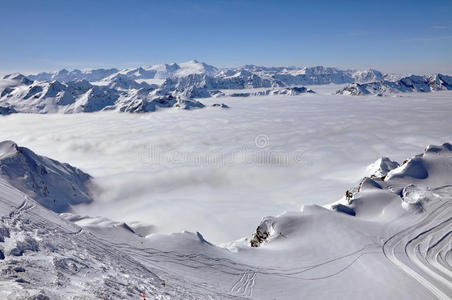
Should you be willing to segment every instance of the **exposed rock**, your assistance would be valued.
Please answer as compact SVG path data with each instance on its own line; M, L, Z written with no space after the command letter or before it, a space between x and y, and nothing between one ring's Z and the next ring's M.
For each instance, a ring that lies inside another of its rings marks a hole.
M256 232L250 242L250 246L253 247L258 247L268 239L273 231L273 218L271 217L267 217L265 218L264 218L260 225L257 227Z

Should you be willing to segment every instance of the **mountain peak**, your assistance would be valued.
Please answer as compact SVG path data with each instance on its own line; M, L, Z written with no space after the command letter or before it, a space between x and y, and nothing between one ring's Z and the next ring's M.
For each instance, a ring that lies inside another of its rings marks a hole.
M71 205L92 202L88 186L91 178L91 176L68 164L62 163L36 154L32 151L24 147L20 147L11 140L0 142L0 175L4 176L13 186L27 194L45 207L57 212L61 212L69 210Z

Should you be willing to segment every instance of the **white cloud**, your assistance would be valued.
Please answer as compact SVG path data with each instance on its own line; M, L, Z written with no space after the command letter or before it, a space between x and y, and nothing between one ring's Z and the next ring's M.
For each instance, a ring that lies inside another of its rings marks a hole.
M358 182L368 164L385 155L402 162L408 156L421 152L426 144L452 141L449 120L452 109L449 92L405 96L400 98L354 97L340 97L329 95L306 95L298 97L262 97L242 99L222 98L224 102L231 106L230 110L206 109L194 111L169 110L150 114L122 114L113 112L69 115L42 115L20 114L0 118L0 140L11 139L39 153L79 167L93 175L103 189L93 205L78 208L89 215L103 215L117 220L140 221L156 225L158 231L169 232L186 230L199 231L210 241L217 242L232 240L252 233L263 216L279 214L285 210L299 210L302 204L323 204L335 201L354 183ZM268 143L263 151L282 151L289 153L302 150L301 163L279 165L262 159L250 160L242 158L228 165L201 164L185 159L167 160L167 153L229 154L241 151L258 151L254 141L258 135L268 136ZM142 153L150 145L157 147L163 156L156 160ZM316 86L314 90L332 94L338 86ZM219 99L206 99L206 103Z

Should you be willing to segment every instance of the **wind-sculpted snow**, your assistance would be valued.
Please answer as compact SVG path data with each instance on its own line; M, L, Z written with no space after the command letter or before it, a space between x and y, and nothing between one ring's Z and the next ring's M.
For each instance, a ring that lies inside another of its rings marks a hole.
M375 229L376 246L381 247L384 256L402 271L415 280L431 295L427 296L415 295L421 298L430 298L449 299L452 295L452 261L450 257L452 250L452 145L447 143L440 146L429 146L424 153L408 160L400 166L386 158L378 161L383 168L379 168L372 177L364 179L350 200L343 199L331 207L339 214L346 216L344 220L336 223L337 227L330 232L324 230L335 217L318 207L305 207L302 214L287 213L277 217L266 217L259 226L254 238L250 240L251 246L270 247L274 243L277 250L283 245L299 250L306 239L306 252L309 247L322 252L327 245L324 240L333 244L336 250L343 248L343 243L350 242L366 232L370 234ZM350 223L349 229L340 229ZM363 248L359 253L367 253ZM390 298L398 298L394 293ZM355 213L349 214L346 209ZM346 235L342 230L349 231ZM378 273L374 266L373 272ZM323 218L330 218L329 222Z
M11 185L25 193L45 207L57 212L68 211L72 205L92 202L89 188L91 177L87 174L76 168L36 154L27 148L21 147L10 141L0 142L0 176L7 180Z
M395 161L393 161L387 157L383 157L379 159L376 162L369 166L368 166L367 170L370 174L370 176L382 177L387 175L387 173L391 170L395 168L400 165Z
M449 299L452 295L452 237L451 233L452 223L452 145L446 143L440 146L429 146L424 153L408 160L399 166L388 159L380 160L375 174L365 178L353 192L351 199L342 199L336 203L353 210L355 215L314 205L304 206L300 212L288 212L276 217L265 217L254 235L222 246L212 245L199 233L152 234L153 227L69 214L58 215L44 208L30 196L13 187L10 183L0 177L0 260L0 296L4 298L81 299L137 299L145 297L152 299L333 299L364 299ZM411 166L425 171L426 175L421 177L414 174Z
M427 92L445 90L452 90L452 77L450 76L439 74L428 77L414 75L402 78L396 81L386 81L386 80L367 83L362 84L356 83L347 86L337 91L337 94L350 95L380 95L380 96L389 94L411 92Z

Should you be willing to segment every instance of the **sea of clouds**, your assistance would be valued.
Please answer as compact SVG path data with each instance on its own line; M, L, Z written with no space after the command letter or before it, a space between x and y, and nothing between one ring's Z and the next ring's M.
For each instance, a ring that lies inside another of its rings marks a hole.
M99 215L122 221L139 221L155 225L158 232L199 231L210 241L217 243L233 240L253 233L261 218L267 215L276 215L288 210L298 210L305 204L326 204L337 200L365 174L365 167L383 155L401 161L408 157L421 152L427 144L452 141L450 117L452 113L452 92L404 95L404 97L358 97L327 95L311 95L276 97L221 98L231 109L208 108L190 111L168 110L145 114L132 114L112 112L67 115L57 114L42 115L16 114L0 118L0 140L10 139L38 153L79 167L95 177L95 182L99 187L93 204L75 208L77 213L95 216ZM208 98L204 103L217 102Z

